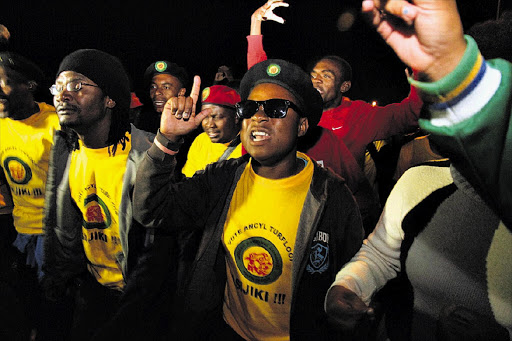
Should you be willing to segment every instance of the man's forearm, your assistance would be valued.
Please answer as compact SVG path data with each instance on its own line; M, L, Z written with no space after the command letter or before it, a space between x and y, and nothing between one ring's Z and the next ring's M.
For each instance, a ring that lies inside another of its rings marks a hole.
M176 164L176 160L174 154L165 152L165 149L176 152L180 144L175 144L169 141L158 132L155 138L155 142L146 153L138 169L136 182L134 187L133 208L133 214L135 219L144 226L153 228L161 226L163 222L167 220L170 196L169 195L170 187Z

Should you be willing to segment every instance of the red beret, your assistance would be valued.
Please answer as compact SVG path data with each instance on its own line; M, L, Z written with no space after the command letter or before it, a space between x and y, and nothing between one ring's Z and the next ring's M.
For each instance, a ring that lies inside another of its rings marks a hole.
M240 102L241 98L237 91L227 86L221 85L213 85L213 86L205 88L202 93L202 104L213 104L222 106L230 108L234 108L236 103Z

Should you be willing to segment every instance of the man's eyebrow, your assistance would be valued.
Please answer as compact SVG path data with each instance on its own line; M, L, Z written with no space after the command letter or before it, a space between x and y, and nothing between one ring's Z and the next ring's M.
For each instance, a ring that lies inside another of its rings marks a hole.
M335 71L330 69L324 69L319 72L325 73L323 72L331 73L332 75L336 75Z
M76 76L72 78L67 81L68 82L82 81L86 81L85 78L86 77ZM61 80L58 80L57 78L56 82L61 82L61 83L65 81Z
M177 84L171 81L169 81L167 82L161 83L161 85L169 85L176 86ZM156 82L151 82L152 85L158 85L158 83Z
M333 74L331 75L336 75L335 71L331 69L324 69L318 70L313 69L310 73L314 72L319 73L323 73L327 72Z

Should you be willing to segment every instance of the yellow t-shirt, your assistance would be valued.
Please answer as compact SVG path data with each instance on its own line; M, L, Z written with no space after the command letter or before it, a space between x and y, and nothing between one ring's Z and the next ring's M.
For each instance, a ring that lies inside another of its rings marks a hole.
M99 283L110 288L121 290L124 286L124 282L121 267L117 260L118 255L123 252L119 234L118 211L121 201L123 182L129 152L131 148L131 144L128 140L124 151L119 144L114 157L108 155L108 147L97 149L86 148L80 141L80 149L73 152L71 157L69 183L71 195L83 215L82 228L82 243L89 263L87 268ZM131 141L131 136L127 133L128 137Z
M14 205L13 214L14 222L17 232L25 234L43 234L42 225L45 189L49 163L50 151L53 144L53 138L56 130L60 129L59 119L53 106L43 103L38 103L40 111L24 120L16 120L5 118L0 118L0 161L10 188Z
M183 174L188 177L192 177L197 171L202 170L209 164L217 161L227 149L230 143L223 144L221 143L212 143L207 134L203 132L196 137L191 145L187 156L187 160L182 169ZM227 159L237 158L242 156L242 150L241 143L239 143L229 156Z
M304 154L297 152L297 156L307 162L306 167L298 174L287 178L274 180L261 177L255 174L249 162L235 189L228 213L222 239L226 251L227 279L223 311L226 322L241 336L250 340L288 340L292 291L291 285L293 254L297 230L304 202L309 189L314 169L311 159Z

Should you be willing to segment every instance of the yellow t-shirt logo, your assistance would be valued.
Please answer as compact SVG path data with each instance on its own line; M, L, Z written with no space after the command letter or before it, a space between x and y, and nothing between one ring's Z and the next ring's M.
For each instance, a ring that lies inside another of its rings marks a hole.
M8 169L8 175L11 181L17 184L27 184L32 177L32 172L29 166L24 162L20 159L16 157L7 157L4 162L4 169Z
M245 278L256 284L269 284L275 281L282 274L283 268L283 262L280 253L274 245L266 239L261 237L252 237L240 243L236 248L234 254L235 261L239 270Z
M111 223L111 216L108 208L102 200L95 194L90 194L84 201L84 209L85 207L83 226L87 229L104 229L110 227Z

